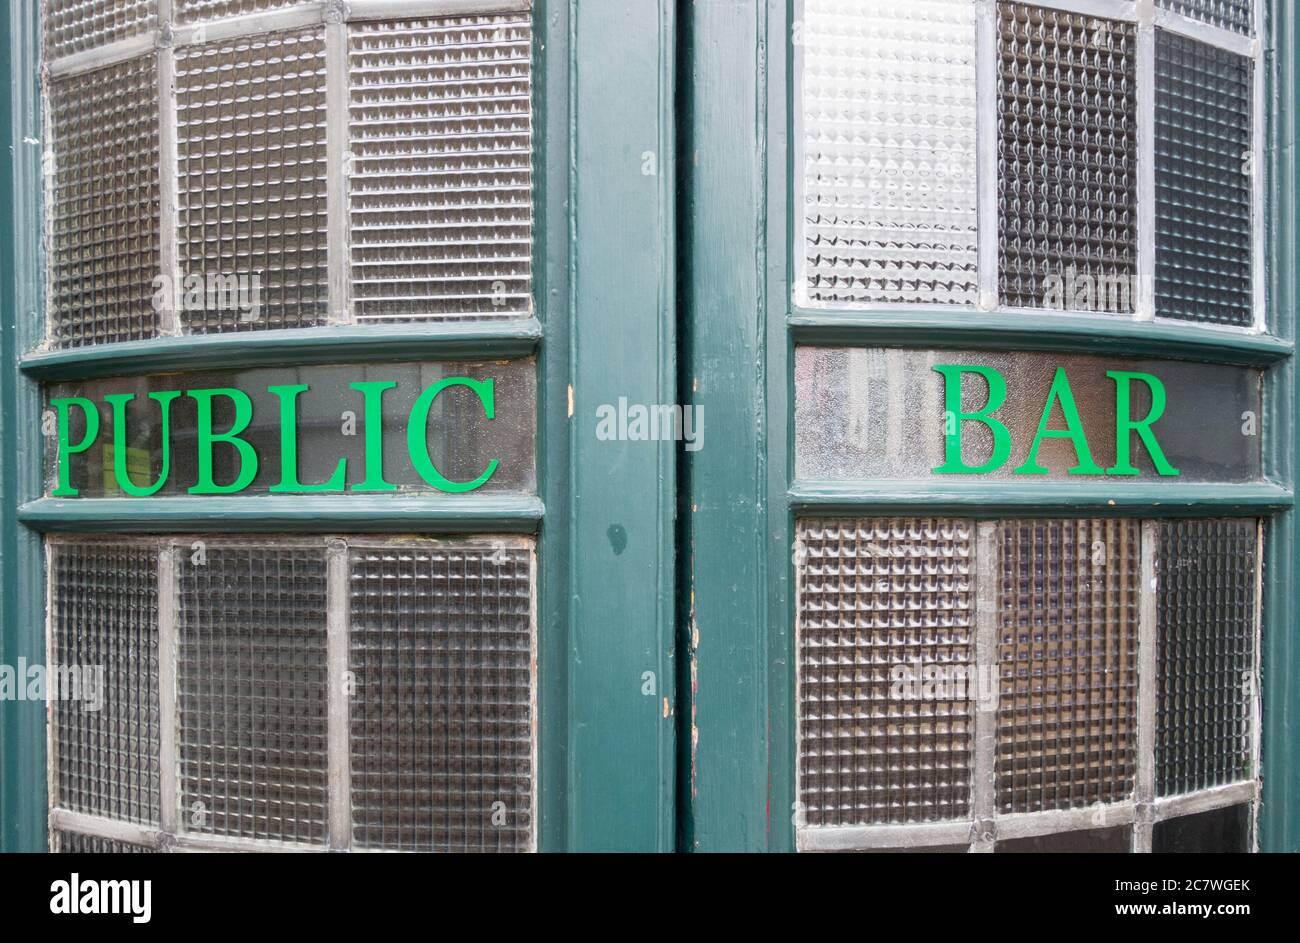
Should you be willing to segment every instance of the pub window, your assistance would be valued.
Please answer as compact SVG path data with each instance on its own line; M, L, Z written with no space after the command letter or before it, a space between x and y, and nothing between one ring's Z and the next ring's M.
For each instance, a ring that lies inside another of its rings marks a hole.
M1245 504L1231 515L1196 501L1174 513L1129 491L1140 479L1170 487L1266 485L1270 480L1260 424L1271 375L1217 349L1265 332L1262 9L1258 3L925 0L889 5L803 0L794 4L791 319L800 332L793 337L794 845L801 850L1193 851L1253 849L1259 800L1261 584L1270 520ZM1087 335L1109 332L1176 336L1196 351L1148 357L1092 354ZM894 318L913 326L922 315L948 335L928 346L877 339ZM1060 332L1027 348L1019 321ZM980 510L965 488L1000 506Z
M357 18L333 25L342 8L283 2L180 2L161 32L156 3L104 3L93 0L45 0L46 101L53 141L46 165L50 265L48 347L61 349L172 336L374 324L529 318L533 304L532 29L529 11L378 19Z
M794 304L809 309L884 309L906 304L987 311L1092 313L1139 321L1167 319L1262 331L1262 116L1259 13L1251 3L1158 3L1154 17L1115 19L1103 14L1114 6L1088 2L1039 5L986 0L924 0L876 8L844 0L803 0L797 12L795 131L799 146L795 178Z
M44 374L45 506L60 520L46 538L48 651L51 664L101 666L93 711L80 700L50 700L49 836L52 850L534 851L538 845L538 388L543 329L534 319L533 9L525 1L326 4L287 0L43 0L42 100L48 133L45 156L46 337L29 356L57 366Z

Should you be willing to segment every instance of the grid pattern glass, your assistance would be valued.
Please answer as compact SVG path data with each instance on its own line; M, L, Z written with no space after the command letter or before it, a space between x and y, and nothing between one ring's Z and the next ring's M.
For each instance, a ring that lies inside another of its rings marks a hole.
M1134 293L1123 289L1136 276L1137 214L1136 38L1133 24L1013 3L999 3L998 141L999 259L1000 298L1005 305L1031 308L1086 307L1077 299L1091 297L1095 309L1127 308L1113 313L1131 313ZM1078 289L1085 284L1095 290L1086 293Z
M65 348L108 342L148 339L158 332L158 318L153 306L154 279L160 268L159 122L156 61L152 54L49 82L49 101L54 147L54 172L51 192L50 331L53 346Z
M159 746L157 550L125 541L50 544L49 555L51 595L50 616L53 666L75 672L74 683L53 702L55 805L71 811L148 824L159 822ZM65 699L70 692L79 695L77 700Z
M188 23L214 20L255 13L278 10L298 5L302 0L174 0L178 22Z
M1246 58L1165 30L1156 31L1156 313L1161 317L1243 326L1252 325L1252 181L1247 165L1252 147L1252 63Z
M42 17L46 60L50 61L82 51L103 46L115 41L140 35L157 26L158 7L157 0L42 0Z
M119 840L64 830L56 830L54 834L54 849L56 853L85 854L130 853L153 853L156 849L146 846Z
M967 0L916 0L906 3L864 4L856 0L806 0L801 49L804 244L807 299L813 303L847 306L863 303L973 304L977 299L975 5Z
M182 324L191 333L231 332L314 326L325 322L328 305L326 188L326 89L324 30L316 28L211 43L178 49L176 68L179 175L178 211L179 215L178 256L185 277L260 279L260 305L230 305L181 311Z
M1250 736L1258 597L1258 522L1252 519L1170 521L1161 525L1158 565L1158 683L1156 767L1158 794L1166 796L1252 779Z
M351 789L354 844L362 848L415 851L525 851L530 847L533 824L532 566L530 548L463 545L440 547L395 542L385 546L350 550L350 661L358 689L351 699Z
M527 316L531 311L532 201L530 88L531 30L529 13L354 24L349 26L352 289L356 322L403 322Z
M327 690L326 573L324 548L242 542L226 544L200 541L177 546L178 594L178 755L181 825L186 832L294 842L324 843L327 831Z
M966 685L973 658L972 532L970 522L932 519L813 519L799 523L799 799L808 825L856 825L959 819L969 815L973 713ZM940 697L928 697L919 685L934 676ZM909 676L915 680L897 688L896 682Z
M1254 13L1252 0L1156 0L1156 6L1220 28L1248 35L1253 32Z
M1130 798L1135 767L1140 523L1134 520L1010 520L998 524L996 561L999 676L996 772L996 806L1001 813L1064 809Z

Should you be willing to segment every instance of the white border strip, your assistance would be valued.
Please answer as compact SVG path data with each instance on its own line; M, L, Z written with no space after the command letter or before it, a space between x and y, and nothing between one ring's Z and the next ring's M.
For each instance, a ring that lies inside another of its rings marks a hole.
M48 72L53 77L61 77L90 71L148 54L158 46L160 33L159 29L151 29L146 32L110 43L53 60L48 65Z
M178 47L249 38L269 32L295 30L322 25L327 21L328 5L321 3L315 3L289 9L255 13L223 20L177 26L174 31L174 45Z
M1001 816L996 821L999 841L1106 828L1132 824L1135 819L1136 805L1132 800L1109 804L1101 804L1072 809L1019 813Z
M349 700L345 687L345 679L348 668L348 639L350 615L348 600L348 545L343 539L327 541L326 552L327 594L328 604L326 615L327 645L327 739L329 847L335 850L346 850L351 844L351 818Z
M532 5L531 0L352 0L348 4L347 17L348 21L371 19L485 15L501 13L530 12Z
M1253 238L1252 290L1254 309L1254 329L1263 333L1268 327L1268 257L1266 237L1267 215L1267 188L1269 167L1267 144L1267 76L1266 61L1262 51L1265 32L1265 0L1255 0L1255 34L1261 38L1253 41L1251 50L1253 83L1252 132L1252 216Z
M971 822L963 820L949 823L927 823L852 827L834 826L802 827L797 832L797 846L800 851L846 851L864 849L910 848L947 845L966 845L970 842Z
M59 830L72 832L89 837L107 839L157 849L162 845L162 834L158 829L143 825L79 813L55 807L49 814L50 831Z
M176 733L177 729L176 662L178 649L177 638L176 550L174 542L167 542L158 551L158 585L157 589L159 648L158 658L159 670L158 688L160 725L159 738L159 772L160 825L163 831L170 833L176 832L179 800L177 744Z
M791 114L791 167L789 175L791 184L792 245L790 251L792 276L791 297L796 308L827 307L823 302L810 302L807 285L806 162L804 103L807 29L805 0L794 0L794 28L802 38L796 42L792 36L793 52L793 75L789 107Z
M1152 833L1149 810L1156 792L1155 745L1157 702L1158 641L1157 634L1158 608L1158 588L1156 562L1159 548L1160 522L1148 520L1141 523L1140 552L1138 648L1137 655L1137 731L1135 795L1139 810L1133 833L1133 852L1150 853Z
M351 166L349 157L350 125L350 74L348 52L348 28L340 17L331 16L325 26L326 97L326 200L327 226L328 320L332 325L350 324L353 320L351 297L352 257L349 243L350 235L349 177Z
M997 523L993 521L975 522L975 644L974 659L976 683L975 688L974 759L970 801L975 823L971 839L971 852L988 853L994 852L997 835L996 821L996 767L998 711L1000 690L996 681L988 691L983 690L985 673L980 666L998 664L997 600Z
M1260 795L1259 785L1254 782L1242 782L1193 793L1156 799L1154 804L1156 822L1255 801Z
M999 261L998 150L1000 127L998 119L998 71L1000 63L997 38L998 16L995 0L979 0L976 11L976 183L978 308L982 311L994 311L999 305L998 265Z
M1134 300L1134 321L1151 321L1155 319L1156 297L1156 215L1157 193L1154 155L1156 151L1156 49L1152 0L1139 0L1138 14L1136 75L1138 164L1137 169L1138 247L1137 251L1138 295Z
M1063 12L1097 17L1120 21L1133 22L1137 20L1137 4L1132 0L1014 0L1029 6Z
M181 333L180 315L176 308L177 287L182 276L179 263L179 181L178 104L176 94L176 55L172 47L158 49L157 68L159 103L159 215L160 219L159 246L160 269L169 290L165 291L159 316L159 336L175 336Z
M1246 57L1253 57L1257 55L1258 45L1254 37L1217 27L1164 8L1156 8L1154 12L1154 23L1157 27L1171 31ZM1261 11L1264 0L1256 0L1255 5L1257 13ZM1257 25L1256 32L1262 34Z

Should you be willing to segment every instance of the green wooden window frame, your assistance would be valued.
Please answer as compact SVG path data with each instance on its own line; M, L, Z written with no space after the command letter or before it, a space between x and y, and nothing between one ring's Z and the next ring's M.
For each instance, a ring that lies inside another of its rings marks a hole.
M691 604L682 616L683 680L694 691L693 738L681 737L682 844L693 850L793 850L796 764L793 544L797 516L934 515L986 519L1004 516L1263 517L1267 524L1264 571L1261 850L1300 849L1300 800L1291 766L1298 758L1288 734L1300 705L1293 677L1298 666L1292 619L1297 571L1295 523L1295 190L1293 103L1296 95L1294 19L1282 3L1267 0L1266 75L1266 241L1264 259L1269 324L1267 333L1222 332L1191 325L1069 313L1003 315L968 309L802 310L792 300L797 141L793 140L795 0L766 0L757 4L697 4L682 30L687 122L682 133L684 207L680 254L685 373L712 420L710 448L685 459L691 507L683 526L691 564L681 572ZM801 344L1098 353L1121 357L1153 356L1263 368L1265 373L1264 481L1239 486L1142 482L1071 486L946 480L875 488L796 481L793 460L793 350ZM735 464L733 456L753 454L755 463Z
M0 661L44 661L44 533L402 533L434 536L494 532L538 537L538 846L540 850L671 850L674 841L673 570L674 457L669 443L656 447L653 462L629 453L638 443L596 443L593 424L574 421L622 395L669 403L676 392L675 325L672 319L674 4L597 5L534 0L535 318L506 322L337 327L164 338L34 353L44 334L41 181L38 0L20 0L8 6L0 55L13 86L0 105L13 148L3 159L3 327L0 331L0 408L4 448L0 464L3 622ZM116 375L182 371L215 363L234 370L259 366L487 358L538 357L538 493L531 495L430 496L392 501L344 496L61 500L44 497L39 421L42 383ZM39 850L47 847L45 705L5 703L0 725L0 850ZM627 57L607 42L610 35L637 36L639 56ZM642 174L643 150L656 154L657 173ZM642 694L647 671L659 678L656 697ZM644 251L622 251L630 238ZM608 96L612 84L627 94Z

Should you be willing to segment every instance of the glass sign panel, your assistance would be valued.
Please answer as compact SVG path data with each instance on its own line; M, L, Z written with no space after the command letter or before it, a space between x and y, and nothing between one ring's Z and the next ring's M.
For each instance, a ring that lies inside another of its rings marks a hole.
M796 477L802 480L932 480L986 478L1026 481L1066 479L1088 481L1109 478L1210 483L1255 481L1261 478L1262 373L1254 369L1196 363L1021 352L922 351L875 348L826 348L805 346L795 351Z

